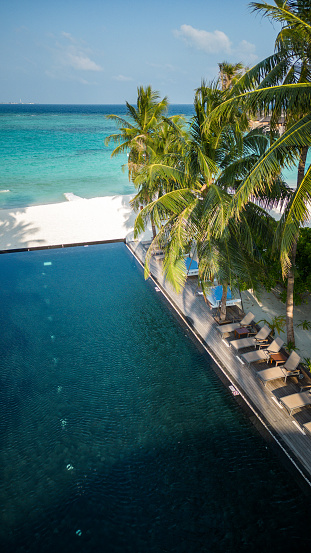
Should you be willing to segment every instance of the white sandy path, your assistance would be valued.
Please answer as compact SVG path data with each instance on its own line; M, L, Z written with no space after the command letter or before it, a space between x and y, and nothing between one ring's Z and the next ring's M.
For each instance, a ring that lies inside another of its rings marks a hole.
M244 311L246 312L251 311L255 316L255 321L257 322L263 319L271 322L274 316L286 316L286 305L279 300L277 292L269 292L262 290L260 294L260 299L256 298L250 291L241 292ZM307 302L294 307L294 324L296 345L298 349L297 352L301 357L303 359L309 357L311 358L311 330L304 330L298 326L300 322L306 320L311 322L311 299L309 295ZM281 332L280 335L284 342L287 342L286 332ZM264 322L260 322L260 326L263 326Z
M100 197L87 200L83 199L55 204L32 206L24 208L7 210L0 210L0 250L40 247L111 240L125 239L128 235L132 235L135 218L135 214L130 207L129 202L133 196L129 195L123 196L119 195L108 197Z

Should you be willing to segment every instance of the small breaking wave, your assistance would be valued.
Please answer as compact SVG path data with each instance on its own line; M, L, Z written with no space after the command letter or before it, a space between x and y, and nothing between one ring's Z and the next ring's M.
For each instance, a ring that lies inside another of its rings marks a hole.
M0 190L0 193L8 193L11 191L8 189L2 189L4 190Z
M69 201L84 200L85 198L78 196L72 193L64 193L64 197Z

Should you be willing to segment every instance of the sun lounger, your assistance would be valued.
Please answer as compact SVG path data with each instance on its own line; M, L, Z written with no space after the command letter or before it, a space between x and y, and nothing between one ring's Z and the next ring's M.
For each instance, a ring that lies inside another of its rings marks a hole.
M217 329L222 335L232 332L237 329L242 327L246 327L250 325L254 318L254 315L250 312L248 312L241 321L234 323L223 325L218 326Z
M268 361L271 354L279 352L284 343L284 342L281 338L277 337L272 343L263 349L261 349L246 353L241 355L241 356L248 364L263 361Z
M305 423L304 422L303 427L309 434L311 434L311 422L307 422L309 423Z
M274 367L267 369L258 372L257 375L263 382L266 387L267 382L279 379L284 378L286 383L287 378L291 376L298 376L300 373L299 369L297 369L289 371L285 369L280 366L276 366L278 367Z
M287 360L284 365L264 370L257 373L257 376L264 382L264 386L269 381L275 380L283 378L285 379L285 383L289 376L297 376L301 372L297 368L300 361L300 357L296 352L292 352Z
M309 392L301 392L299 393L291 394L291 395L280 398L280 400L281 404L285 406L291 416L293 410L310 405L311 405L311 393Z
M198 266L198 262L194 259L190 257L186 257L185 259L187 274L187 276L195 276L199 274Z
M256 346L266 341L267 341L269 335L271 331L271 330L266 324L265 326L261 328L259 332L253 337L245 338L240 339L231 341L230 344L234 349L239 350L244 348Z
M218 286L213 286L207 290L206 289L205 297L211 309L215 309L220 307L223 292L222 285L216 285ZM234 298L231 291L230 287L228 287L227 292L226 302L226 306L231 306L237 303L241 303L241 298Z

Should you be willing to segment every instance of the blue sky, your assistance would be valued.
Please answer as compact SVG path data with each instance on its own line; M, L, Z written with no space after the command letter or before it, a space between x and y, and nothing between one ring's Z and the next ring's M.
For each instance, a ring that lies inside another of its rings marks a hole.
M277 28L259 14L252 13L248 2L243 0L168 0L147 1L103 0L10 0L2 5L0 23L0 39L1 45L0 72L1 78L0 101L47 103L105 104L135 102L137 86L149 84L163 96L167 95L171 103L192 103L195 88L199 86L202 79L211 80L217 75L219 62L226 61L233 63L241 61L251 66L273 52Z

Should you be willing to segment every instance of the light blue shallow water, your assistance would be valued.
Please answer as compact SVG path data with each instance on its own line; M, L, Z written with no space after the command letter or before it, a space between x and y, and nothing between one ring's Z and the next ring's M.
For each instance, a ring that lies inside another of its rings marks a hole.
M69 553L173 553L303 551L311 545L308 522L309 502L241 410L236 400L223 386L214 372L212 359L198 351L151 283L143 280L142 270L122 243L106 245L0 255L1 338L0 343L0 467L0 545L4 553L51 553L57 551Z
M0 207L19 207L36 204L43 204L64 201L64 193L68 192L87 198L120 194L132 194L135 189L128 179L127 170L123 171L122 166L127 164L127 156L124 154L111 158L111 154L116 145L112 143L106 147L103 142L107 136L118 131L113 122L104 117L109 113L125 116L125 105L95 106L80 106L0 105ZM171 106L170 114L185 113L188 117L192 110L192 106Z

